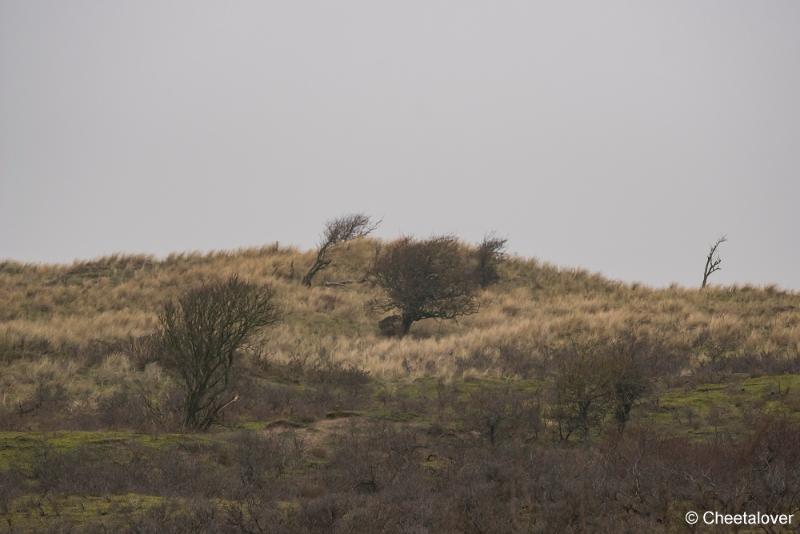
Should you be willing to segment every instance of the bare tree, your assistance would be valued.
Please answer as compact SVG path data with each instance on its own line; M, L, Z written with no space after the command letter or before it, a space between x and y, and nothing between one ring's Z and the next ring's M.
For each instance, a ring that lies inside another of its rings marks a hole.
M475 293L476 286L473 273L466 254L458 240L452 236L442 236L420 241L405 237L391 244L376 258L372 271L373 278L386 294L386 299L373 302L373 307L383 311L397 310L401 313L396 318L400 336L407 334L413 322L428 318L451 319L477 312L478 308Z
M166 367L177 375L185 389L183 426L196 430L206 430L218 419L224 409L237 400L238 396L227 394L235 353L256 329L276 323L281 318L271 287L261 287L241 281L235 275L226 280L206 284L186 292L175 301L167 303L160 314L160 330L159 335L162 360Z
M706 287L709 276L715 272L721 270L722 259L718 256L718 247L728 239L723 235L717 239L715 243L710 247L705 266L701 289Z
M572 348L558 355L556 374L552 387L550 408L552 417L557 424L558 438L565 442L573 432L578 431L580 439L584 441L589 439L590 429L603 420L608 409L609 375L585 349Z
M651 349L647 342L629 333L625 333L609 339L603 337L582 341L576 341L554 350L551 355L556 363L551 390L551 414L556 423L560 440L568 440L571 434L577 431L579 438L584 441L589 439L591 429L604 421L608 412L612 411L619 433L623 432L634 407L650 387L650 380L646 371L645 359Z
M477 262L476 269L476 276L480 287L485 288L499 280L498 266L505 256L505 248L507 243L507 239L499 238L489 233L478 246L475 254Z
M380 221L374 223L369 216L360 213L342 216L327 222L317 249L317 254L314 262L304 276L302 282L305 286L310 287L315 276L322 270L328 267L332 262L330 255L333 248L342 243L360 238L366 237L376 229Z

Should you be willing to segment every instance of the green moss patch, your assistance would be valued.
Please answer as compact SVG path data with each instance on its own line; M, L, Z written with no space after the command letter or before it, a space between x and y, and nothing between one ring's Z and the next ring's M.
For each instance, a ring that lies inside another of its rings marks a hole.
M151 447L159 448L167 445L206 442L210 440L209 436L184 434L160 434L156 435L114 431L61 431L57 432L0 432L0 471L14 467L24 469L28 466L36 450L48 446L58 453L64 453L79 447L88 447L100 450L106 450L125 443L136 443Z
M735 376L728 382L702 384L689 388L679 388L667 391L658 397L654 406L647 407L642 417L664 430L685 433L691 437L703 439L721 432L732 434L740 434L746 431L754 418L769 414L785 416L800 419L800 375L788 374L755 377Z

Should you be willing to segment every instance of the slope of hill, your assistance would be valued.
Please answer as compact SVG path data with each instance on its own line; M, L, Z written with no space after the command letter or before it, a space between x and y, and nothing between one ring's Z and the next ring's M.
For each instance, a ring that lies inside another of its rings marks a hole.
M368 311L366 305L379 291L365 283L336 284L361 279L378 242L364 241L339 252L336 262L310 290L297 283L312 258L311 253L276 247L204 254L174 254L163 260L140 256L115 256L64 266L26 265L10 262L0 264L0 354L8 361L25 354L47 355L65 361L92 343L112 344L152 333L160 305L200 281L236 273L250 281L274 285L287 313L285 324L262 341L271 358L286 362L294 352L325 351L379 375L409 374L400 364L406 359L412 376L433 375L450 377L459 372L457 362L484 359L486 368L469 370L496 375L503 374L489 352L500 345L511 345L533 357L565 341L594 336L610 336L625 331L656 339L682 354L686 368L723 357L752 356L768 359L789 359L800 351L800 295L772 288L724 287L705 290L674 288L660 290L610 281L582 270L560 269L537 261L513 258L503 266L502 282L480 295L481 312L455 322L426 321L415 327L415 336L401 340L380 339L376 326L379 317Z
M775 433L794 426L800 404L800 295L771 287L651 288L612 281L581 270L562 269L534 260L511 257L501 267L501 281L480 293L480 312L455 321L421 321L402 339L380 337L369 303L380 291L362 278L381 242L364 240L343 247L310 289L299 284L313 253L275 246L229 252L175 254L163 259L141 256L115 256L60 266L0 262L0 516L12 530L34 531L66 524L98 529L139 520L140 525L189 525L210 512L233 532L258 531L259 521L278 521L285 532L325 531L326 525L353 532L371 531L363 515L406 497L419 486L470 504L476 516L444 515L419 501L431 531L478 532L504 518L507 531L582 530L592 512L606 518L594 526L657 529L680 521L685 507L697 498L696 488L682 489L683 504L667 505L657 500L657 491L676 491L666 475L701 467L722 447L735 452L744 477L758 436L777 439L780 447L794 440ZM231 275L275 288L286 317L279 326L262 331L241 354L233 386L241 399L226 412L225 425L206 435L183 434L171 414L178 399L175 382L160 366L150 340L161 305L201 281ZM592 396L597 379L620 353L637 359L636 393L626 405L620 399L629 383L620 380L603 398ZM658 451L649 496L640 494L617 450L632 454ZM578 515L567 510L582 501L580 486L600 481L599 468L620 470L618 485ZM408 531L411 511L395 510L387 516L388 531ZM795 505L753 485L751 501ZM487 486L474 469L491 464L498 479ZM561 494L559 507L538 498L543 489ZM138 482L111 481L147 472ZM774 417L783 418L779 426L758 426ZM663 436L645 447L642 436ZM686 465L689 448L699 464ZM721 503L730 487L713 494ZM316 512L332 523L313 523ZM266 491L279 480L284 489ZM618 424L622 405L627 424Z

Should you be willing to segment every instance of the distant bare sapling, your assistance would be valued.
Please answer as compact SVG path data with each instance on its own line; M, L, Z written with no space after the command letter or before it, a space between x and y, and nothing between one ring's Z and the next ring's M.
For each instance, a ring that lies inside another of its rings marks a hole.
M704 269L704 273L701 288L705 288L707 286L708 278L715 272L721 270L722 259L719 256L718 249L721 244L727 241L727 237L723 235L716 240L716 241L709 249Z

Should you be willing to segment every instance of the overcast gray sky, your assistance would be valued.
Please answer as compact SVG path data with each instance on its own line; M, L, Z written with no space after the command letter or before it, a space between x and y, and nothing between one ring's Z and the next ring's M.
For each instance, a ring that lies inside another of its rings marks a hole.
M379 235L454 233L474 242L491 229L508 238L513 252L567 266L581 266L621 280L698 285L707 246L721 233L729 235L716 283L770 283L800 289L797 205L800 189L800 1L782 1L454 1L72 1L0 0L0 257L31 261L68 261L121 251L156 253L252 246L276 241L311 247L326 218L358 209L384 218Z

